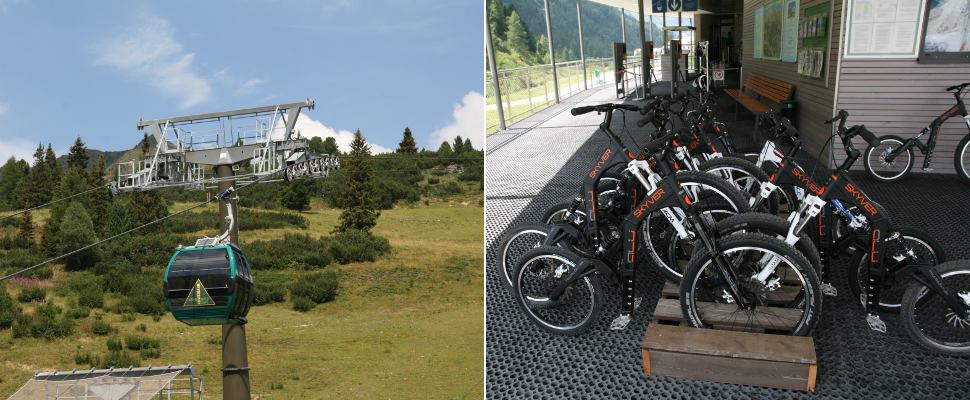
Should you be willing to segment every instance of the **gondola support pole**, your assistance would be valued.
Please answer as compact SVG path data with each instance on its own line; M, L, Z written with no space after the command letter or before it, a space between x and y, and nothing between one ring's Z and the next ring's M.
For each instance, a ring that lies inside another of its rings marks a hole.
M245 330L245 324L224 324L222 328L223 349L222 356L223 390L223 399L250 399L251 397L246 335ZM232 244L239 246L238 223L230 224L229 213L233 212L232 219L236 220L238 198L233 191L227 201L220 201L220 229L224 232L229 229L229 237ZM215 167L217 178L227 178L235 175L231 165L219 165ZM235 187L235 179L219 180L218 189L221 193Z

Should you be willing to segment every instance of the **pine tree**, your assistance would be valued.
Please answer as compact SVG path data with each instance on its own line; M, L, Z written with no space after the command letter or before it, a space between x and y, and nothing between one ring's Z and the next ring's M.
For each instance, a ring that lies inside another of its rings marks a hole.
M476 151L472 144L470 140L470 138L466 138L463 147L464 152L469 152Z
M50 143L48 143L45 153L44 157L44 161L49 171L51 182L60 182L62 175L62 171L61 167L57 161L57 157L52 148ZM57 188L52 186L49 192L52 195Z
M18 202L17 195L23 186L23 183L29 173L29 168L24 161L19 161L14 157L10 157L0 170L0 209L9 209L18 208Z
M288 209L300 212L309 209L310 201L313 190L313 182L306 179L294 181L285 187L281 200L282 205Z
M548 41L545 35L540 35L536 42L536 54L538 58L537 61L541 64L546 64L550 63L548 56Z
M142 154L142 158L147 158L149 154L150 150L150 146L149 137L147 133L147 132L143 134L143 138L141 142L139 144Z
M105 226L103 222L107 217L107 211L110 201L110 194L108 188L105 188L106 182L106 166L103 154L99 154L97 163L91 173L89 179L89 183L91 187L98 187L99 189L94 191L89 195L90 213L94 221L99 221L95 226L98 234L103 235L105 230Z
M437 156L440 158L444 158L451 157L454 153L451 146L448 141L443 141L441 145L437 151Z
M82 171L75 168L69 168L63 175L54 194L54 198L59 199L89 190L88 180L88 176ZM55 223L60 222L68 205L67 203L62 202L51 205L51 214L49 220ZM90 198L87 196L79 196L72 199L70 203L81 203L86 209L90 204Z
M34 246L34 229L31 212L26 210L23 214L16 239L17 244L24 248L30 248Z
M410 153L412 154L417 152L416 143L412 135L412 133L408 126L404 129L402 141L399 143L399 147L397 150L398 153Z
M87 164L89 160L86 150L86 146L79 136L78 136L70 149L67 159L67 165L69 169L74 168L83 171L87 169Z
M373 175L368 161L371 156L370 147L358 128L354 135L349 156L343 163L341 171L344 175L347 187L342 194L341 202L345 207L340 216L340 223L334 232L344 232L348 230L357 230L368 232L374 227L380 214L374 194L375 190L373 180Z
M28 184L25 185L19 194L19 201L20 205L26 208L36 206L48 202L50 199L51 187L55 184L51 180L47 165L44 160L45 154L43 145L39 144L34 154L34 162L27 177Z
M105 236L113 236L129 230L135 227L137 222L137 218L131 201L124 197L118 197L112 201L108 209L107 214Z
M94 230L93 222L82 204L73 201L66 210L58 234L57 253L62 254L71 252L93 243L97 240ZM96 248L91 248L64 258L65 266L68 270L79 270L93 266L99 257Z
M334 137L327 137L324 141L324 145L323 150L325 154L339 155L339 148Z
M520 17L517 11L513 9L509 15L507 21L508 30L506 36L506 45L509 50L522 56L528 56L532 54L530 35L527 27Z
M463 143L464 143L461 137L462 136L456 136L454 139L454 143L452 146L454 153L457 155L464 153L464 147Z
M491 32L493 36L496 40L494 40L497 47L506 39L506 23L505 8L501 0L488 0L487 14Z
M166 216L168 212L166 203L157 190L150 190L148 191L141 191L132 193L131 198L138 224L142 225L160 218ZM145 229L157 229L157 225Z

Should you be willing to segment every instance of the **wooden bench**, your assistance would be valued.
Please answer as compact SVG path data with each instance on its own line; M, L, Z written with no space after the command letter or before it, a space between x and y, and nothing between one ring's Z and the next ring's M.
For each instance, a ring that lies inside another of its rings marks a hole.
M814 392L818 370L814 345L812 337L789 336L682 327L651 323L646 330L642 346L643 367L646 376L662 376L708 380L709 381Z
M776 105L781 105L792 100L794 93L794 86L789 83L773 79L757 74L749 74L744 80L741 89L725 89L724 92L742 106L753 113L762 113L770 111L772 103Z

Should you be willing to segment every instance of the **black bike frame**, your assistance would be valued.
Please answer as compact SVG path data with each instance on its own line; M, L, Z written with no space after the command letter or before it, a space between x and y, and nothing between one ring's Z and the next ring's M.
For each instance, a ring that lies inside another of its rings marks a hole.
M924 155L923 168L928 168L931 162L936 143L943 123L953 116L958 115L967 118L968 112L961 96L962 90L961 90L953 94L958 102L935 119L915 137L907 139L901 146L894 150L886 157L886 161L891 162L900 154L914 147L918 148ZM926 144L922 143L918 138L927 132L931 133L927 140Z

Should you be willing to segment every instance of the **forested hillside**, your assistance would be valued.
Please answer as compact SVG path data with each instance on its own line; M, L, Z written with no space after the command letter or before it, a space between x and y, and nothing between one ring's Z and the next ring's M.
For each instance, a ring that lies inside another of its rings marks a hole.
M548 63L548 45L543 0L487 0L487 12L497 53L496 57L499 69L521 66ZM619 9L589 1L582 0L582 9L585 51L588 58L612 57L612 43L622 40ZM550 0L553 35L557 61L579 60L579 39L575 0ZM634 10L628 10L625 18L628 52L640 47L637 38L639 26ZM661 35L661 29L654 24L654 35Z

